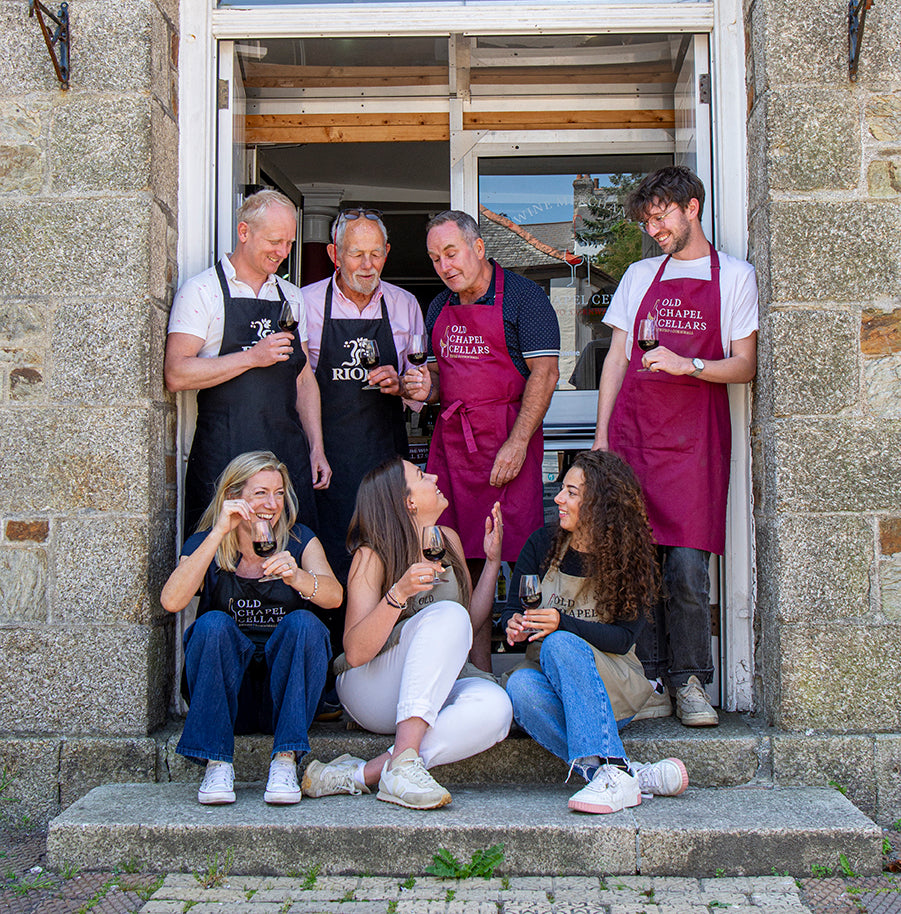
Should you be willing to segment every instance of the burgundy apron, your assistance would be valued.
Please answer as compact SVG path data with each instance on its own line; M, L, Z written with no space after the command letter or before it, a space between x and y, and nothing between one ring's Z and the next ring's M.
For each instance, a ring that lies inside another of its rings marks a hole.
M717 360L725 358L721 336L719 262L717 252L710 246L711 279L661 279L669 257L664 260L636 313L629 364L610 419L608 435L610 449L623 457L633 468L642 486L655 539L661 545L689 547L720 554L724 553L726 508L731 450L731 427L726 385L688 376L676 376L661 372L639 372L643 353L636 343L638 322L650 314L657 316L659 344L689 358Z
M531 438L522 468L516 478L502 488L491 486L489 481L496 454L506 440L519 414L526 380L511 360L506 344L503 318L504 270L496 263L494 306L475 303L449 306L450 294L432 330L432 345L439 369L442 410L432 439L427 469L438 476L438 484L450 504L438 522L459 531L466 558L483 558L484 523L495 501L500 501L504 519L503 561L515 561L527 537L543 523L541 472L544 439L540 427Z

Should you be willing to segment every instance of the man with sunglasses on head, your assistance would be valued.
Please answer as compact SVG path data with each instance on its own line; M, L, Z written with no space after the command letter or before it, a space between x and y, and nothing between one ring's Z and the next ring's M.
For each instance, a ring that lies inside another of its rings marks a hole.
M368 471L395 454L409 456L404 411L404 373L418 373L408 359L416 335L424 333L424 320L416 297L402 288L380 280L390 248L380 210L348 207L333 222L328 253L336 268L333 276L302 288L306 307L310 359L320 388L325 452L333 473L330 488L317 494L320 522L318 533L332 568L345 584L351 561L345 543L360 481ZM360 365L360 339L375 339L379 352L379 366L368 371ZM406 401L417 410L423 408L420 402Z
M676 693L676 714L686 726L714 726L719 720L702 687L713 680L708 570L710 553L723 555L731 446L731 426L726 384L750 382L756 372L758 297L753 266L712 248L700 224L705 194L701 180L686 167L671 166L647 176L628 197L625 211L657 244L664 255L638 261L628 268L614 295L604 320L614 331L601 376L594 448L615 451L629 462L641 482L662 565L664 595L654 612L654 625L645 627L635 647L649 677L661 679L660 689L635 718L668 716L672 711L670 692ZM652 320L657 334L642 333L644 348L639 346L639 322Z
M218 475L235 456L253 450L273 451L287 467L298 497L300 519L313 530L318 526L313 490L328 487L331 473L323 448L318 387L308 360L304 307L300 289L275 274L289 254L296 236L296 208L289 198L269 188L248 196L237 212L237 243L234 252L223 256L215 266L188 280L177 292L170 315L165 360L165 382L170 391L197 390L197 422L185 479L185 532L191 532L213 496ZM279 330L279 320L286 305L297 325L292 332Z

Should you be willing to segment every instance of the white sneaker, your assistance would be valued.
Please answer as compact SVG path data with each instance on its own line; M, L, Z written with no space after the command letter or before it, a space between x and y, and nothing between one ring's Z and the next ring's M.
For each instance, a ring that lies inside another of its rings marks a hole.
M646 719L664 718L673 715L673 705L670 697L667 691L659 692L654 691L645 704L633 717L633 722Z
M354 775L363 761L345 753L328 764L314 760L309 763L304 772L302 782L303 795L310 797L321 797L341 794L358 795L369 792L368 787L357 784Z
M414 809L430 809L442 807L451 802L451 794L434 780L413 748L406 750L396 757L385 762L380 777L377 799Z
M716 711L711 705L705 690L696 676L690 676L686 684L677 690L676 697L676 715L685 726L718 726L718 716Z
M297 766L295 761L284 758L275 758L270 763L268 779L264 797L265 802L270 804L285 805L300 803L302 795L297 778Z
M234 781L234 769L232 763L210 761L207 765L203 781L198 791L198 802L205 805L213 805L230 804L235 802Z
M677 796L684 792L689 784L689 780L685 766L681 760L674 758L668 758L655 763L643 764L633 764L633 769L637 775L642 795L649 796Z
M638 778L620 768L610 765L602 765L595 774L591 782L571 797L568 804L569 808L581 812L601 814L617 812L625 808L633 807L641 804L641 794Z

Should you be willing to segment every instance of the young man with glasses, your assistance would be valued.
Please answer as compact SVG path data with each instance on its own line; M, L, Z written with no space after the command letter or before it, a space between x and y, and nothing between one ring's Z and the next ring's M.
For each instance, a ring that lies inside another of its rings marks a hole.
M594 448L616 451L629 462L641 482L663 569L664 597L654 611L655 624L645 628L636 645L648 677L659 677L664 687L635 718L671 715L670 690L676 693L676 714L686 726L713 726L719 722L702 686L713 679L708 568L710 553L723 554L731 445L731 428L726 384L748 382L755 376L758 299L753 266L714 249L705 236L700 222L706 193L700 179L686 167L666 167L646 177L627 199L626 212L659 246L664 255L637 261L623 275L604 320L614 331L601 376ZM651 320L657 332L651 341L645 324L639 347L638 323Z
M409 370L419 372L408 360L417 334L425 333L422 312L415 296L400 287L380 280L390 248L379 210L356 208L341 211L333 223L328 253L335 266L334 276L303 287L309 337L310 362L316 374L322 401L322 421L326 455L333 473L331 487L317 494L320 522L318 533L331 565L341 582L345 584L351 560L344 543L362 476L393 454L408 455L403 396L403 374ZM368 371L360 365L360 339L375 339L379 350L379 366ZM423 404L411 400L409 404L419 411ZM364 389L365 384L376 386L376 390Z

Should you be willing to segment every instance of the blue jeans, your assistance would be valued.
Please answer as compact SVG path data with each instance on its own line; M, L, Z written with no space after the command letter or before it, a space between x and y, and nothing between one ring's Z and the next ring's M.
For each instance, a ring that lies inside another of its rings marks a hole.
M186 677L190 695L190 707L176 752L197 760L233 761L236 722L246 724L238 732L250 732L254 729L274 733L272 753L292 750L300 754L309 750L308 732L324 687L330 654L328 630L318 618L306 610L294 610L280 622L265 644L265 658L254 664L253 675L245 675L254 659L255 646L226 612L210 611L201 615L184 635Z
M506 687L512 702L516 721L535 740L558 757L571 764L581 758L596 756L602 758L627 758L618 732L632 717L615 722L609 698L594 661L594 656L587 642L572 633L555 631L543 639L540 656L541 670L526 668L515 671L509 678Z
M686 684L690 675L695 675L703 685L712 682L714 669L711 648L711 629L709 599L709 552L688 547L658 546L663 578L664 596L653 609L654 622L644 627L636 642L636 652L644 667L646 676L651 679L661 677L671 688L678 688Z

